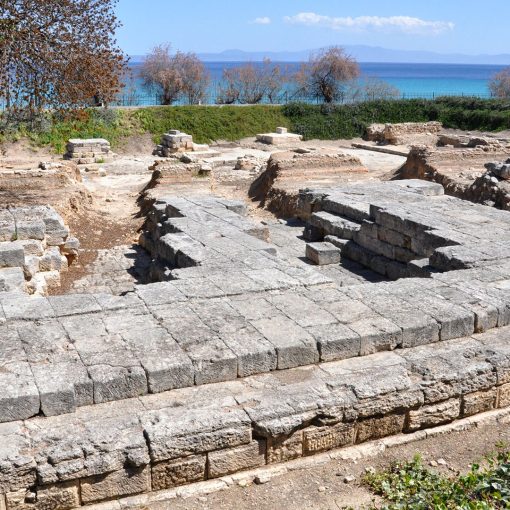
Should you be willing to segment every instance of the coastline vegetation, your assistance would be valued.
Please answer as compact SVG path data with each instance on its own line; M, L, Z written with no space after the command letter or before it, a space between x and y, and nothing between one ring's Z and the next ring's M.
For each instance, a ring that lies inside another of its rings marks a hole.
M510 99L483 99L467 97L444 97L433 100L387 100L369 101L352 104L329 104L315 105L300 103L292 103L287 105L219 106L170 106L135 108L92 108L69 113L46 113L35 123L2 124L0 116L0 141L14 141L26 137L36 146L48 146L58 153L63 153L68 138L87 138L100 137L108 139L114 147L120 147L126 138L149 133L157 143L162 134L170 129L178 129L192 134L198 143L207 143L220 140L233 141L259 133L273 131L278 126L288 127L292 131L303 135L307 139L347 139L363 136L367 126L374 123L441 121L445 127L467 130L496 131L510 129Z

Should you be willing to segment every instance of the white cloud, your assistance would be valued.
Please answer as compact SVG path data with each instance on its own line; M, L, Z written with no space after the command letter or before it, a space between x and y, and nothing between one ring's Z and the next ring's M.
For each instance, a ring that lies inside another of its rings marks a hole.
M267 25L271 24L271 18L267 17L258 17L252 22L255 24L263 25Z
M455 25L451 22L443 21L429 21L418 18L406 16L396 16L386 17L372 16L348 17L334 17L325 15L321 15L311 12L302 12L292 16L287 16L283 19L286 23L329 28L335 30L343 30L347 29L356 30L370 30L399 32L409 34L437 34L453 30Z

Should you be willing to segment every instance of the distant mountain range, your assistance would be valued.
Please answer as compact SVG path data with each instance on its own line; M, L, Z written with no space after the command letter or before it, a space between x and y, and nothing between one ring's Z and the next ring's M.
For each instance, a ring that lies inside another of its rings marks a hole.
M485 54L474 55L460 54L444 54L427 51L397 50L360 45L343 46L347 52L360 62L381 63L429 63L452 64L476 64L499 65L510 65L510 54L489 55ZM300 62L308 60L309 56L314 50L307 50L292 52L250 52L232 49L217 53L198 53L199 58L206 62L232 62L261 61L265 58L269 58L273 61L282 62ZM142 62L145 57L134 54L131 58L132 63Z

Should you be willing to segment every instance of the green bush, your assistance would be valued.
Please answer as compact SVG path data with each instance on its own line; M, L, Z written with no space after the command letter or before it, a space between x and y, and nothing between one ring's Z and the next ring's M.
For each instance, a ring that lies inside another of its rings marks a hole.
M449 128L496 131L510 128L510 101L495 99L488 100L469 97L441 97L434 100L384 100L342 105L316 105L296 103L283 106L267 105L245 106L178 106L123 109L93 109L76 112L68 116L46 114L34 125L19 124L13 125L0 121L0 140L16 140L27 136L35 145L52 147L56 152L63 153L68 138L85 138L100 137L108 139L115 148L127 137L147 133L151 134L155 143L159 142L161 135L170 129L177 129L190 133L198 143L208 143L219 140L233 141L262 132L272 131L278 126L287 127L309 139L336 139L361 137L370 123L389 123L439 121Z
M273 132L277 126L288 127L288 121L283 114L281 108L272 106L257 105L255 106L181 106L150 108L144 108L131 111L130 115L135 124L139 125L141 130L152 134L155 142L159 142L162 134L171 129L178 129L193 135L194 139L197 143L207 143L218 140L234 141L263 132Z
M365 481L371 490L386 502L378 508L385 510L447 510L451 509L474 510L482 510L510 508L510 452L501 450L498 454L489 456L485 460L485 468L477 464L473 464L468 474L454 477L447 477L433 472L424 467L418 455L410 462L394 464L389 470L379 473L366 475Z

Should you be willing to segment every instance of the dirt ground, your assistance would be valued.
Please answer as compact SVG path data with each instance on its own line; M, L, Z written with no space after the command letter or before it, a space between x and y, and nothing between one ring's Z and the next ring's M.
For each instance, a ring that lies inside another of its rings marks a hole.
M494 450L497 443L501 441L510 443L510 426L488 425L473 430L452 433L447 436L442 435L387 450L378 456L360 461L332 461L317 468L295 471L272 479L266 484L243 487L236 486L207 496L192 497L184 500L173 500L169 503L154 504L142 510L230 510L238 509L249 510L340 510L346 507L357 509L368 508L373 502L380 503L380 499L374 496L363 483L362 479L368 470L374 469L379 470L389 467L393 462L411 460L416 454L420 454L426 466L447 476L468 472L470 464L481 461L485 455Z

